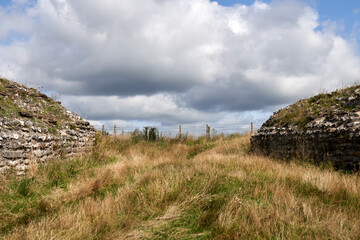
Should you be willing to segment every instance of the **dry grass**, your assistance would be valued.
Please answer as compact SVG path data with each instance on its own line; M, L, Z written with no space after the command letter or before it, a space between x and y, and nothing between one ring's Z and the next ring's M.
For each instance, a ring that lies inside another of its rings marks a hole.
M148 142L136 140L127 137L105 138L98 142L94 153L88 158L69 161L63 164L59 171L75 171L75 174L66 175L58 185L52 184L53 178L48 173L54 173L54 167L40 168L33 171L27 187L19 187L22 180L15 180L8 176L3 179L8 187L4 187L0 190L1 200L0 225L2 239L360 239L360 175L343 174L330 170L295 162L288 163L248 153L249 145L249 136L234 136L226 138L219 138L208 142L203 139L183 141L168 139L157 142Z

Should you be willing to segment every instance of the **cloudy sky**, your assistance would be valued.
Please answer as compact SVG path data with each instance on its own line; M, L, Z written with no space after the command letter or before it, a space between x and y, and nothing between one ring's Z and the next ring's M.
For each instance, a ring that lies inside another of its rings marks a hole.
M39 0L0 0L0 75L27 85L37 87L47 94L60 99L64 105L92 122L97 127L104 123L109 130L114 123L121 129L129 130L146 125L154 125L165 131L177 131L177 124L183 124L185 131L202 132L206 122L219 131L244 131L253 120L257 126L268 118L273 111L302 98L350 85L360 81L360 3L356 0L337 1L317 0L268 0L264 1L238 0Z

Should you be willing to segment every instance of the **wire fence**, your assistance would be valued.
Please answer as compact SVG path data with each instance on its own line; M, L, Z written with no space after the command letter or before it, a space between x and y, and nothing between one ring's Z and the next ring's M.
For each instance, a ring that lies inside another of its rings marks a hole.
M158 131L160 136L171 137L175 137L180 135L191 135L195 137L203 136L209 134L213 136L224 134L224 135L252 133L255 132L259 125L255 125L252 123L247 124L215 124L211 126L207 124L189 124L167 127L169 126L154 126ZM124 127L113 125L115 126L107 126L103 125L101 131L110 135L115 134L128 134L132 133L137 130L142 131L146 128L146 126L142 127Z

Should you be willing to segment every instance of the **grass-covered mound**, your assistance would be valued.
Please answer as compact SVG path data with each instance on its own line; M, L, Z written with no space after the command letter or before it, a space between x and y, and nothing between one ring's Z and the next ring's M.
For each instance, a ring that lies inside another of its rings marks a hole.
M172 139L163 139L153 142L148 142L141 139L123 136L98 138L92 153L82 158L31 167L25 178L16 178L9 174L1 179L0 194L0 238L5 239L213 239L360 239L360 175L343 175L338 172L296 162L287 163L249 154L249 136L234 136L207 141L203 138L182 140Z
M53 99L33 88L28 88L25 86L9 80L8 79L0 78L0 119L6 118L10 120L16 119L24 121L30 121L42 128L48 129L50 133L57 134L59 130L67 126L75 130L77 129L75 121L80 119L80 117L71 112L61 105L61 103Z
M360 111L360 85L356 85L351 87L335 91L331 93L323 93L308 99L303 99L289 106L278 111L266 122L265 127L289 127L300 130L304 129L306 125L315 119L332 114L345 114L348 112L353 112Z

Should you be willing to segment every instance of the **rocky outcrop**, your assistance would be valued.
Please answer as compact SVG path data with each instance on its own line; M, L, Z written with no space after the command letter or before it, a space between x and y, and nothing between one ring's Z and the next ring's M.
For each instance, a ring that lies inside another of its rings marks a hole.
M355 86L347 89L337 91L330 94L322 94L309 99L302 100L277 112L266 122L263 125L256 134L251 137L251 141L252 149L263 154L288 159L302 157L318 162L329 162L339 169L353 170L358 171L360 164L360 87Z
M51 159L62 157L67 157L84 152L87 149L92 146L95 130L87 121L83 121L79 116L63 107L59 102L57 102L36 90L5 79L0 79L0 172L3 173L12 168L20 175L24 174L30 163L46 162Z

